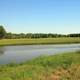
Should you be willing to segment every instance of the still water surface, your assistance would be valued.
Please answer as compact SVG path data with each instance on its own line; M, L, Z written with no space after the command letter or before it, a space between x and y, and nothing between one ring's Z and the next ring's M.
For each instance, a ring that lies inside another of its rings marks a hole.
M72 51L80 50L80 44L63 44L61 45L29 45L15 46L8 46L0 47L0 64L4 64L17 62L18 63L26 61L37 57L43 55L52 55L58 53Z

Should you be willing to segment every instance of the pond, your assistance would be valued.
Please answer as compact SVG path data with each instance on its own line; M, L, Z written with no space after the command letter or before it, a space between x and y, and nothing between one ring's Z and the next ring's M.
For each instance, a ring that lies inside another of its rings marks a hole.
M42 55L52 55L57 53L68 52L73 51L80 50L80 44L58 44L60 45L56 44L58 45L29 45L15 46L1 46L0 49L0 64L2 64L15 63L13 62L19 63L32 59Z

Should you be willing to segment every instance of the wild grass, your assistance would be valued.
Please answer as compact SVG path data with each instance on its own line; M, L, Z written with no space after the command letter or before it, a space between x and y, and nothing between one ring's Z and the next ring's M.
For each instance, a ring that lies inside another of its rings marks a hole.
M76 37L72 38L67 37L69 38L65 37L62 37L64 38L46 38L32 39L1 39L0 42L0 46L9 45L26 45L39 44L61 44L74 43L80 43L80 38L79 37L75 38Z
M20 64L12 64L4 65L0 66L0 80L80 80L80 52L78 51L76 52L72 52L68 53L58 54L51 56L42 56L27 62Z

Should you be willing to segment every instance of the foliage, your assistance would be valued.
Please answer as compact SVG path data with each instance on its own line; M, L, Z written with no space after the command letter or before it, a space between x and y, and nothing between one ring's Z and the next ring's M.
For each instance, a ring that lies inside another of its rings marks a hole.
M0 38L13 39L27 38L31 39L29 38L33 39L40 38L57 38L70 37L80 37L80 33L72 34L66 34L68 35L63 34L59 34L49 33L26 33L28 34L24 33L22 33L16 34L18 33L13 33L9 32L9 33L5 31L5 30L3 26L0 26Z
M80 52L78 51L76 52L65 53L63 54L59 54L51 56L42 56L38 58L34 59L30 61L24 62L26 63L19 64L15 65L17 64L10 65L10 64L0 66L0 80L80 80ZM56 79L57 78L59 79Z
M6 34L6 32L3 26L0 25L0 39L4 38Z
M60 34L46 33L28 33L26 34L22 33L18 34L8 33L7 34L5 38L10 39L14 39L27 38L33 38L31 39L35 38L33 39L38 38L53 38L66 37L80 37L80 34L70 34L66 35Z

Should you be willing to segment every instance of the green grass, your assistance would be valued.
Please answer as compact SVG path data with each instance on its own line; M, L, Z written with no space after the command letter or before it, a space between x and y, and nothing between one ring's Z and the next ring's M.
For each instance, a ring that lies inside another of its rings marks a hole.
M26 45L39 44L61 44L74 43L80 43L80 38L79 37L77 38L68 38L70 37L66 38L67 37L63 38L47 38L33 39L4 39L0 40L0 46L9 45Z
M51 56L42 56L37 58L30 61L24 62L26 63L18 64L12 64L4 65L0 66L0 80L56 80L55 78L59 78L57 80L80 80L80 51L76 51L78 52L72 52L68 53L58 54Z

